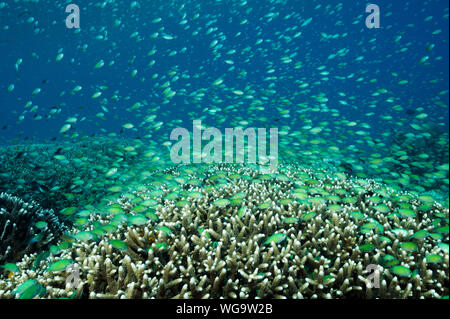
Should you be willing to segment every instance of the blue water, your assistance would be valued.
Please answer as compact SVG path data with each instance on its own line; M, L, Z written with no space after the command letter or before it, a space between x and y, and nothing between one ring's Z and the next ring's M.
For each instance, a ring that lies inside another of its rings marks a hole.
M26 4L9 2L1 11L1 55L0 104L2 108L1 126L8 126L1 134L2 143L9 142L13 137L36 139L60 138L58 131L67 117L76 115L87 119L76 126L77 131L87 135L100 133L99 128L118 133L124 121L135 122L137 113L124 111L136 102L145 100L149 104L140 110L143 114L152 105L161 107L156 113L165 124L174 119L192 120L185 115L191 110L201 115L185 96L178 94L165 105L161 88L157 88L168 79L151 80L151 76L156 73L162 76L173 70L187 77L172 83L171 88L176 91L185 89L188 93L198 89L205 89L206 94L201 103L201 109L213 105L223 108L237 102L233 94L225 94L211 87L212 82L221 76L228 85L239 88L251 85L260 94L267 86L267 63L272 62L277 78L272 88L277 93L267 101L266 112L267 116L275 115L276 97L284 97L295 103L313 103L311 96L322 92L327 95L329 107L338 109L350 120L364 120L371 124L374 137L382 130L389 129L389 124L375 117L365 118L364 114L371 111L381 114L404 118L405 113L391 110L394 103L409 109L424 108L430 119L448 124L448 92L442 95L437 94L448 89L448 5L446 1L377 2L381 10L381 29L369 29L365 27L365 2L361 1L306 1L248 1L241 7L238 1L139 1L140 8L131 8L130 1L105 1L105 8L99 8L100 2L84 2L81 6L81 32L77 34L66 28L64 6L50 1L41 1ZM368 109L372 93L379 88L387 88L396 103L378 101L376 109ZM42 116L43 120L33 120L34 113L28 113L20 124L15 124L29 99L40 108L35 113ZM223 56L216 61L209 45L219 33L227 38L218 42L224 47L218 50ZM310 84L310 93L294 95L301 90L293 83L295 79L301 79ZM329 80L313 86L321 77L317 68L323 64L330 73ZM295 62L302 62L302 69L293 69L293 63L283 64L279 58L293 54ZM349 106L338 105L338 91L354 97ZM103 121L94 115L102 111L99 103L102 98L108 99L105 105L109 110ZM101 97L95 100L90 98L98 85L108 86ZM250 101L243 100L236 113L245 114ZM341 49L350 50L344 57L327 58ZM227 71L230 66L222 62L228 57L233 58L235 70ZM61 108L61 113L46 119L52 107ZM341 35L336 39L323 40L321 33ZM106 65L97 71L92 68L100 59L104 59ZM417 62L425 55L430 55L429 65L422 65ZM77 85L82 85L82 91L72 96L68 94ZM282 123L300 125L294 115ZM264 16L274 11L279 15L269 22ZM59 63L54 60L61 48L65 57ZM121 99L118 103L110 99L116 89ZM161 39L162 32L177 37L172 40ZM300 31L300 36L288 42L283 37L291 36ZM23 59L18 72L13 67L19 57ZM95 40L96 35L104 35L103 28L107 31L107 39ZM300 27L301 23L310 17L314 18L308 26ZM354 74L354 78L343 80L333 77ZM447 107L434 106L437 96ZM129 37L136 30L143 41ZM223 126L231 125L227 112L223 111L226 120ZM395 80L408 79L407 85L398 85ZM146 54L154 47L158 50L151 58ZM9 94L6 89L12 82L16 88ZM216 94L223 100L219 104L211 99ZM43 89L37 96L30 95L35 88ZM214 33L205 34L209 27L218 28ZM149 38L153 32L161 32L157 39ZM226 51L236 49L236 54L227 57ZM131 78L130 74L133 69L139 70L135 78ZM430 53L426 49L428 44L436 44ZM116 19L121 19L121 27L113 26ZM185 14L188 24L179 25ZM246 77L238 76L243 69L248 73ZM177 55L167 56L171 50L177 50ZM257 38L265 39L261 44L255 45ZM149 60L156 60L155 65L148 67ZM158 23L150 22L159 17L163 20ZM397 53L403 47L409 48L406 52ZM362 61L354 61L358 56L365 56ZM431 35L433 30L442 30L439 34ZM87 45L86 53L81 51L82 45ZM365 77L361 83L354 80L359 77ZM171 129L165 129L160 132L167 135ZM208 123L215 126L213 115ZM393 42L397 36L402 36L398 43ZM194 30L199 30L198 36L191 35ZM35 23L25 21L33 16ZM366 79L376 79L376 83L371 83ZM198 19L192 20L194 14L199 14ZM185 46L186 53L178 53ZM392 77L392 72L398 73L398 77ZM290 105L291 110L296 111L295 105ZM238 52L247 47L245 54ZM431 21L423 21L431 15ZM245 18L248 22L240 25ZM140 132L130 132L132 136Z

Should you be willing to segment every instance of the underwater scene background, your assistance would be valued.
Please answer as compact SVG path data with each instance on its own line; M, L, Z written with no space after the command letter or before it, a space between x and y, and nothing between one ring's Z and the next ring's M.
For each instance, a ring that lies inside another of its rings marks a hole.
M449 228L449 54L448 1L375 1L380 14L365 8L370 4L363 1L214 0L156 1L47 1L0 1L0 298L449 298ZM267 136L254 145L231 140L231 163L224 160L229 153L221 134L228 129L266 129ZM186 149L188 161L175 162L173 148L184 140L171 135L175 128L188 132ZM210 140L203 135L201 154L195 152L195 129L214 131ZM266 160L276 161L276 168L261 165ZM65 9L70 3L77 5L79 12ZM244 163L237 161L239 153L247 153ZM257 153L257 161L251 161L250 153ZM217 155L211 163L206 153ZM68 28L79 19L79 27Z

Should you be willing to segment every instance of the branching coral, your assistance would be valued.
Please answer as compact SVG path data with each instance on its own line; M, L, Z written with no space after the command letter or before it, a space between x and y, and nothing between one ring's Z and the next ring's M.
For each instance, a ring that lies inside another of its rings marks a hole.
M325 172L308 170L297 167L283 167L279 173L261 174L252 168L222 165L208 168L184 167L169 170L153 175L155 188L124 195L90 216L91 224L84 231L99 235L92 240L77 241L59 256L52 256L50 261L44 261L36 271L24 270L9 280L0 281L0 297L12 297L13 288L28 279L37 279L47 290L49 298L72 296L73 288L65 285L68 273L60 273L55 276L45 271L47 265L62 258L72 259L80 268L81 283L77 292L79 297L102 298L376 298L440 298L448 295L448 209L426 197L415 197L406 193L398 193L371 180L349 179L342 173L332 176ZM370 274L367 270L369 265L376 265L381 273L379 288L368 288L366 280ZM28 254L19 265L21 269L28 269L35 257Z

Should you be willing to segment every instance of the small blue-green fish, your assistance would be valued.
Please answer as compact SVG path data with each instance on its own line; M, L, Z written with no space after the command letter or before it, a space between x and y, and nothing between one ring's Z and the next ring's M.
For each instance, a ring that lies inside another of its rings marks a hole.
M9 263L5 264L1 266L0 267L5 269L9 271L10 272L15 273L20 271L19 267L16 264L12 263Z
M272 235L262 244L266 245L270 245L273 241L276 244L280 243L285 240L287 236L285 234L281 233L276 233Z
M62 259L50 264L46 271L48 272L52 272L61 271L65 270L70 264L74 263L74 261L70 259Z

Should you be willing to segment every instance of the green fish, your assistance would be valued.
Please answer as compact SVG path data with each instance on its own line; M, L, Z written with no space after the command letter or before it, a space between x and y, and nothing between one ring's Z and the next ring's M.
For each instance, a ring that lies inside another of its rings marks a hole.
M120 240L111 240L107 242L112 245L111 246L119 250L124 251L128 249L128 244Z
M262 244L266 245L270 245L273 241L276 244L280 243L286 239L288 237L284 234L282 233L276 233L272 235Z
M70 259L61 259L49 265L49 266L46 271L47 272L53 272L62 271L66 269L67 267L73 263L74 263L74 261Z
M19 267L16 264L12 263L7 263L1 266L0 267L5 269L9 271L10 272L15 273L20 271Z

